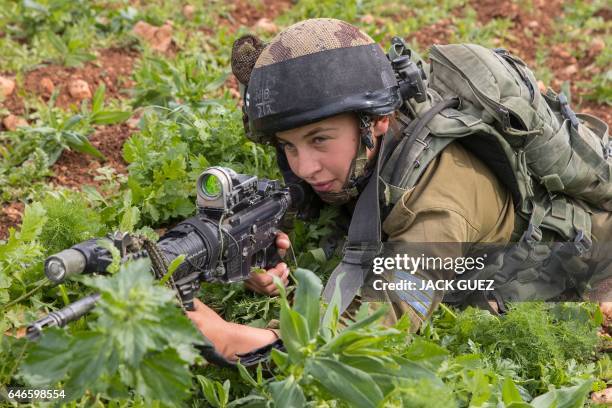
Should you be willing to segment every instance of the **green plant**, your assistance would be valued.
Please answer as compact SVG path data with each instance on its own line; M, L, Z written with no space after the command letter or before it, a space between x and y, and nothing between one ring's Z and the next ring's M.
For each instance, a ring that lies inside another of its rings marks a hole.
M48 253L55 253L61 251L87 239L103 235L104 230L97 212L88 207L87 203L83 201L80 194L65 192L63 193L51 193L43 200L42 205L46 212L47 220L42 229L39 238L42 245L44 245Z
M225 106L218 103L211 103L200 109L194 110L182 104L168 113L147 112L142 130L127 141L123 148L124 158L129 164L129 175L127 184L132 193L133 204L140 208L142 222L155 224L179 217L185 217L192 214L195 208L195 181L202 170L211 165L230 166L237 172L278 177L273 155L269 149L255 144L244 137L239 112L233 107Z
M93 125L105 125L124 122L132 113L115 110L108 110L104 103L105 86L101 85L95 92L91 102L91 109L87 103L82 104L80 113L70 115L54 107L53 97L46 108L38 112L39 118L37 125L29 127L22 127L13 132L4 132L0 138L4 145L0 167L0 181L7 186L15 189L29 184L33 181L49 175L48 168L54 164L59 158L64 149L68 148L83 153L88 154L100 159L105 159L103 154L89 142L88 136L93 130ZM13 194L7 194L3 191L3 200L13 199ZM17 192L23 193L21 189Z
M215 68L214 64L211 64L211 57L200 53L186 58L170 61L157 57L149 57L142 60L140 66L134 74L137 85L135 93L134 107L153 105L174 108L178 103L197 107L208 102L206 100L210 93L222 85L227 77L228 73ZM175 105L171 106L172 101Z
M115 276L88 279L86 283L103 294L95 307L96 319L89 322L88 329L70 332L60 329L48 329L41 340L30 348L27 356L20 368L20 374L26 383L34 387L55 387L59 382L66 392L67 400L75 400L86 394L126 400L131 396L131 390L148 402L159 401L169 405L176 405L188 396L191 383L191 378L188 365L194 363L198 355L192 345L203 342L194 327L176 306L174 293L155 282L149 270L151 265L147 259L125 264Z
M65 39L52 32L47 32L47 38L54 48L58 55L56 61L60 64L70 67L79 66L88 61L94 60L97 57L86 51L86 45L82 38L75 36Z

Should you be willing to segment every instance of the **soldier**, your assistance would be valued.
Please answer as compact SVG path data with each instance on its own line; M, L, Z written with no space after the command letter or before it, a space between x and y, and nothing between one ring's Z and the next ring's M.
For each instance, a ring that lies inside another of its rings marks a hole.
M461 143L447 143L430 157L412 184L397 185L389 182L393 175L408 171L388 161L382 159L398 160L393 148L411 120L410 113L399 113L405 96L398 91L396 71L383 51L369 36L350 24L335 19L313 19L298 23L284 30L265 47L254 37L243 37L235 43L232 63L234 73L243 86L245 125L250 140L276 146L279 164L286 182L303 186L306 194L332 205L341 206L354 216L351 223L360 223L358 229L371 232L387 242L426 243L507 243L523 235L527 226L516 215L516 196L487 164ZM278 332L228 323L201 302L196 302L196 310L187 314L225 357L233 359L237 355L276 341ZM442 300L442 293L424 290L419 293L388 295L393 306L384 323L393 324L401 314L408 314L415 330L430 316ZM277 275L286 285L288 273L287 264L281 263L274 268L247 281L246 286L260 293L278 294L270 276ZM369 181L380 176L385 194L393 199L379 207L370 204L371 217L359 209L361 198L370 187ZM612 241L612 212L589 209L593 216L591 238L598 241ZM348 294L343 309L353 300L349 310L358 303L355 287L342 292ZM280 233L277 240L278 249L285 252L290 246L288 235ZM424 271L418 271L412 278L421 281L435 277ZM443 101L435 115L457 107ZM333 274L325 293L332 292L339 274ZM362 262L368 255L368 248L357 253ZM419 104L413 103L413 116L419 117ZM457 246L451 255L461 257L464 253ZM423 89L416 88L413 94L424 98ZM484 303L489 302L495 310L499 305L490 297ZM392 147L381 153L383 141ZM381 207L381 222L375 220ZM376 236L367 238L376 244ZM442 255L449 256L447 247Z

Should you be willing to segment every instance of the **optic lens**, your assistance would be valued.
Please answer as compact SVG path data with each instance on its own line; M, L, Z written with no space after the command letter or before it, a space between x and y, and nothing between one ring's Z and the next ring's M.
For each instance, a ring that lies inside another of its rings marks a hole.
M207 174L203 179L201 184L202 190L208 197L213 198L218 197L221 193L222 189L222 185L219 179L215 176L211 174Z

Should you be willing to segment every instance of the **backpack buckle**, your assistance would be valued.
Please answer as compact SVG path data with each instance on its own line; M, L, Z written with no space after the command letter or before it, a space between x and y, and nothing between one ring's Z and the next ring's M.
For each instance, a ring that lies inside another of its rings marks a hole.
M541 241L543 234L540 228L534 224L533 223L529 223L527 230L526 230L521 238L521 241L526 243L530 245L532 245L532 243Z
M604 159L606 159L606 160L611 157L612 157L612 141L611 141L605 146L604 147Z
M580 256L584 255L587 252L591 250L592 246L592 241L585 235L583 230L578 230L576 236L573 241L577 254Z
M574 111L570 108L568 99L562 91L558 96L558 98L560 105L560 109L562 114L564 118L570 120L571 124L574 129L578 129L579 121Z

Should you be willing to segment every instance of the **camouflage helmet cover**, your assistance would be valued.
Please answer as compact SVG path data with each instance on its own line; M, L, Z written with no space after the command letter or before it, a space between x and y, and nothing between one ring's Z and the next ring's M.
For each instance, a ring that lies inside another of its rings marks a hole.
M370 37L354 26L336 19L322 18L306 20L295 24L280 32L261 52L252 70L245 95L245 108L248 116L249 138L258 143L269 143L276 132L302 126L341 113L354 111L375 115L390 114L401 105L401 98L393 69L381 47Z

